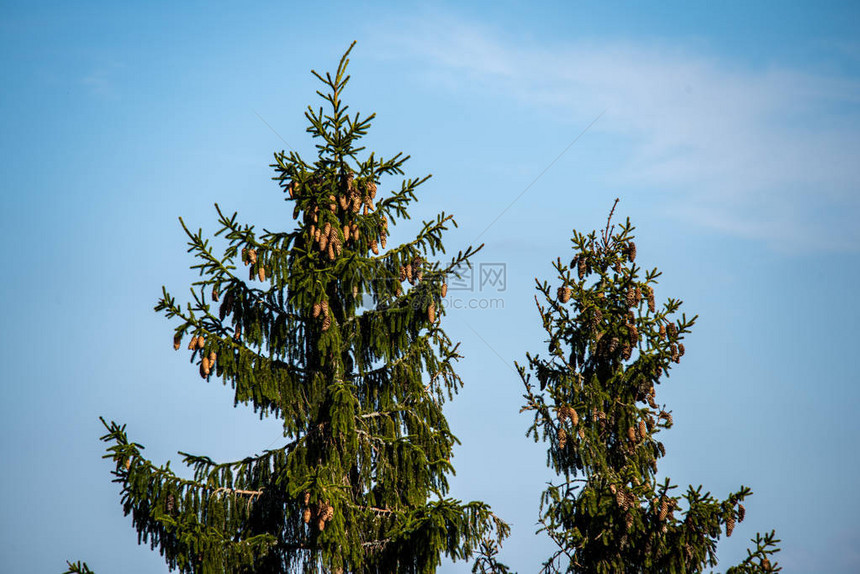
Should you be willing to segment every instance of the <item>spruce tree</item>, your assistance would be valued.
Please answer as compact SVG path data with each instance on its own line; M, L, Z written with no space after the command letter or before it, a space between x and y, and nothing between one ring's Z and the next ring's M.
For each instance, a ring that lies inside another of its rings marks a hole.
M278 417L283 424L285 445L234 462L216 462L205 456L180 453L191 472L185 478L144 458L142 446L130 440L123 425L106 421L107 458L115 462L114 479L121 487L123 512L131 517L140 541L160 550L170 568L185 572L284 572L427 573L435 571L443 555L464 560L509 531L482 501L465 503L446 497L456 441L441 409L463 383L454 368L459 351L440 325L447 278L477 250L469 248L442 264L433 258L444 251L442 236L454 219L443 213L423 225L413 241L389 246L389 228L407 217L418 187L430 177L403 179L386 194L381 187L402 175L407 156L380 157L359 146L374 116L349 115L343 99L350 46L333 75L312 73L324 84L322 107L307 109L308 131L316 142L317 157L310 163L294 151L277 153L272 166L296 222L289 231L258 231L217 207L221 251L202 233L183 226L201 278L191 286L191 299L183 306L165 289L155 309L176 322L172 347L189 353L204 381L219 380L235 389L235 404L248 405L262 417ZM84 571L87 565L69 563L69 572Z
M697 318L679 312L682 302L671 298L658 306L656 287L661 274L657 269L645 270L636 265L637 249L630 220L616 229L611 223L614 205L604 230L585 235L573 230L573 258L567 263L560 258L554 263L558 286L536 280L540 298L534 297L548 340L548 356L527 354L527 366L516 365L526 389L524 411L533 411L534 419L526 434L548 443L548 465L560 477L541 494L539 529L547 534L558 547L542 566L545 573L698 572L716 565L716 545L723 531L728 537L745 516L743 502L752 490L743 486L722 500L691 486L680 497L668 478L657 482L657 461L666 454L657 434L673 425L671 410L658 403L656 389L685 354L684 340ZM773 532L756 537L745 561L727 572L736 573L780 571L772 557L778 544Z

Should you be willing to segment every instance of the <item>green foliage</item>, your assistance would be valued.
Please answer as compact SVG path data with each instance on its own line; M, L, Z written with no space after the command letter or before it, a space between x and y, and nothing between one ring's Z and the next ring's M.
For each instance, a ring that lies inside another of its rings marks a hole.
M527 355L528 367L517 365L526 390L524 411L533 411L534 419L526 434L549 443L547 463L559 475L559 482L549 484L541 497L540 531L546 532L558 547L543 565L543 572L609 573L620 572L699 572L716 564L716 544L724 528L727 537L745 516L743 501L752 491L743 486L722 501L693 486L679 497L670 481L656 482L657 460L666 454L657 434L673 425L671 411L656 402L656 388L685 353L684 338L696 321L679 312L682 302L671 298L658 307L655 290L661 272L638 268L632 225L628 221L616 230L610 219L602 233L573 234L574 257L568 265L559 258L554 265L560 285L555 290L546 282L536 282L542 299L535 299L548 339L548 356ZM758 549L730 572L766 572L780 569L766 557L776 551L773 534L755 540Z
M280 418L287 444L238 461L217 463L207 457L181 453L193 476L184 478L143 458L142 446L130 441L123 426L105 421L108 457L115 462L114 480L122 486L122 507L137 529L139 541L159 550L170 568L185 572L434 572L443 555L463 560L480 551L483 539L503 539L509 528L482 502L465 503L446 497L454 437L441 410L462 383L454 368L458 350L437 321L446 277L475 252L471 247L444 264L430 259L443 250L442 234L454 220L444 213L424 223L415 240L386 249L389 226L406 217L417 187L430 177L406 179L380 199L375 195L385 179L402 175L407 156L361 156L359 143L373 117L349 116L341 96L348 81L346 52L334 76L314 73L326 87L318 93L328 106L307 110L308 131L317 142L317 157L310 163L293 151L277 153L272 168L298 223L289 231L259 231L218 208L220 252L201 231L193 232L182 221L201 278L191 286L191 300L183 306L165 289L155 309L176 322L174 348L190 337L191 360L205 380L219 379L233 388L235 404L249 405L260 415Z

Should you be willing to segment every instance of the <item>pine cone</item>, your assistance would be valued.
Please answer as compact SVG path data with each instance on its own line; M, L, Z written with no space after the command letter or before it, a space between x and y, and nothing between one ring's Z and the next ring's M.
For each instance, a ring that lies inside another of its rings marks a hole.
M362 203L360 197L356 195L357 196L354 196L352 200L351 211L355 214L357 214L360 210Z
M638 426L638 428L639 436L643 438L647 436L647 425L645 421L644 420L640 420Z
M441 289L441 297L444 298L446 297L448 289L448 287L447 283L443 283Z
M349 201L346 195L340 195L338 199L338 202L342 210L346 211L349 205Z
M324 332L328 330L330 328L331 324L331 319L329 316L325 316L323 320L322 327L322 331Z
M321 308L321 311L324 317L328 317L329 315L329 305L327 300L323 300L320 304Z
M307 525L310 521L311 517L311 512L310 508L305 507L303 511L302 518L303 522Z
M626 253L628 257L630 262L634 262L636 257L637 250L636 249L636 244L633 242L631 240L627 246Z
M371 180L367 182L367 188L370 198L373 199L375 198L377 191L377 184L373 181Z
M327 253L328 257L330 261L334 261L336 258L335 249L332 241L328 244Z
M668 323L666 327L669 336L674 339L677 335L677 328L674 323Z
M202 350L205 346L205 340L202 336L198 336L197 341L197 348Z
M558 298L561 303L566 303L570 300L571 296L571 287L559 287L557 294Z
M402 266L400 266L399 271L399 279L401 282L406 280L407 276L406 269L406 267Z
M635 289L632 287L628 289L626 296L626 301L627 307L634 307L636 304L636 294Z
M323 531L325 528L326 523L324 519L320 518L317 522L317 526L318 530Z
M669 510L669 506L666 500L663 498L661 505L659 515L659 519L661 522L666 520Z
M307 492L307 491L303 493L303 503L306 507L309 503L310 499L310 492Z
M217 358L217 354L213 351L210 351L209 356L210 368L214 366Z
M627 530L628 530L632 527L634 520L633 514L628 512L625 517L625 525Z
M211 299L212 297L213 302L218 302L219 300L219 293L217 289L218 288L213 287L212 294Z
M264 282L266 279L266 272L265 267L261 266L260 266L258 270L258 277L261 282Z
M742 504L738 504L738 522L743 522L743 521L745 517L745 508Z
M343 226L342 231L344 238L348 241L351 236L351 228L348 222Z
M352 230L352 237L354 241L358 240L360 236L360 232L358 227L354 226Z
M566 445L567 441L567 435L566 431L563 427L559 427L557 431L558 444L560 449L564 449Z
M431 302L427 310L428 321L431 323L435 323L436 319L436 311L435 302Z
M375 240L371 240L370 245L371 251L375 254L373 255L378 255L379 253L379 249L377 243L378 242L374 239Z
M731 537L731 535L735 527L736 521L735 523L735 518L731 513L726 519L726 533L727 537Z
M257 260L257 253L255 249L249 249L248 251L248 255L249 263L252 265L256 264Z
M175 496L171 493L166 496L165 510L168 514L172 514L175 509Z
M329 244L329 239L327 235L323 234L321 234L319 241L319 247L320 251L325 252Z
M189 342L188 346L188 350L195 350L197 347L197 335L193 336Z
M584 258L580 257L578 263L578 275L580 279L583 279L586 273L587 269L587 264Z
M174 336L173 341L173 346L174 350L178 350L181 346L182 334L177 332Z
M406 279L411 283L409 284L414 284L413 271L412 264L408 263L405 268L406 272Z
M659 328L659 335L660 339L665 339L666 337L666 330L665 325L661 324Z
M678 343L678 351L679 357L684 355L685 353L685 348L683 344L684 343Z
M635 324L629 324L628 327L630 342L631 345L634 346L638 344L639 340L639 333L637 328Z
M386 235L385 233L382 233L380 237L381 245L383 249L385 249L387 244L387 240Z
M319 303L314 303L312 310L312 314L314 318L315 318L319 317L321 310L321 304Z
M580 427L578 432L580 439L584 439L585 437L585 431L584 427Z
M623 490L620 490L620 489L615 492L616 502L618 506L624 508L626 504L627 500Z
M637 442L637 437L635 428L631 426L627 429L627 434L629 441L633 443Z

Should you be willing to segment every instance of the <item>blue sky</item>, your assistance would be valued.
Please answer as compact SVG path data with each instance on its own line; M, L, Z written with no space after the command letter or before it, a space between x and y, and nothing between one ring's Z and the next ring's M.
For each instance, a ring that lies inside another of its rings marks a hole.
M658 296L684 298L686 312L700 316L681 364L657 394L676 412L661 473L723 496L743 483L754 489L746 521L718 547L722 570L738 561L754 532L775 529L783 541L785 572L860 572L860 502L853 494L860 465L856 337L860 194L860 45L856 38L860 9L852 2L688 3L684 2L416 3L213 5L3 2L0 20L0 186L0 233L8 255L0 286L3 321L0 374L3 385L0 492L0 561L13 572L62 572L65 558L84 559L99 572L166 572L159 555L138 544L101 454L99 415L122 422L154 461L177 460L177 449L229 460L278 444L280 427L232 404L232 394L219 384L202 385L193 367L171 349L172 325L151 311L163 284L179 295L193 278L177 218L212 232L215 201L259 227L286 228L293 222L269 171L271 154L288 146L311 155L302 111L315 100L311 68L331 71L349 42L356 40L347 99L353 110L379 115L367 139L369 150L411 153L407 175L434 174L396 241L440 210L455 214L460 227L448 235L449 251L484 242L476 263L505 263L506 290L487 285L461 298L495 302L492 309L448 309L444 325L462 343L464 390L447 408L450 424L463 443L456 452L453 496L486 500L514 527L502 558L521 572L535 572L550 544L534 532L539 493L548 479L543 446L526 439L527 415L518 415L523 389L510 364L545 345L532 298L534 276L551 279L551 260L568 255L570 231L600 228L615 197L638 229L639 262L664 270ZM461 563L444 565L441 572L468 572Z

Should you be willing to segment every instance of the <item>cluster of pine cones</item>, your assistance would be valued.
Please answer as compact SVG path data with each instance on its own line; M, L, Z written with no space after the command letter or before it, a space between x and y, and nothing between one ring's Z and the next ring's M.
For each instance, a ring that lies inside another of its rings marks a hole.
M310 524L312 521L319 531L323 531L326 527L326 523L332 519L334 515L334 510L331 505L324 501L319 501L314 504L310 504L310 493L305 492L303 496L303 503L304 507L302 515L302 519L305 524Z
M256 276L263 283L266 279L267 272L262 263L258 263L257 251L254 249L242 248L242 261L249 266L249 280L253 280ZM213 299L217 299L213 294Z
M200 374L203 379L207 378L215 366L217 355L213 350L208 355L203 357L200 364ZM188 350L195 351L204 349L206 345L204 337L200 336L193 336L190 341L188 346ZM179 332L174 335L173 344L174 350L180 349L182 336Z
M361 235L355 216L363 210L365 216L375 210L374 200L377 192L377 184L371 179L361 182L357 181L352 170L346 170L341 178L340 191L337 195L329 194L327 203L322 204L323 209L327 209L336 216L340 212L339 220L344 222L327 220L321 225L320 204L315 205L305 212L305 221L309 226L309 239L311 246L315 246L332 261L341 255L344 245L350 242L358 242ZM386 249L388 225L387 218L382 216L378 236L371 237L366 247L378 256L380 248ZM295 199L301 196L301 186L294 180L288 187L291 198Z

